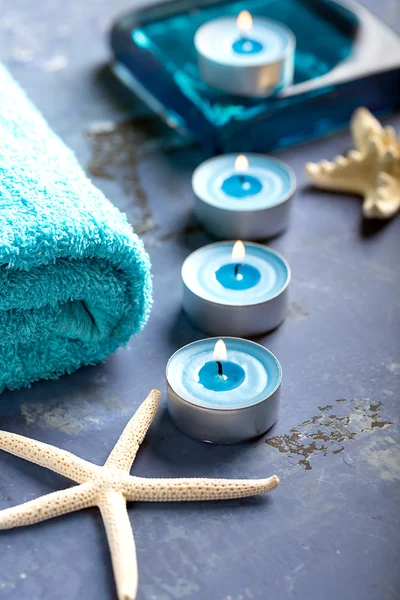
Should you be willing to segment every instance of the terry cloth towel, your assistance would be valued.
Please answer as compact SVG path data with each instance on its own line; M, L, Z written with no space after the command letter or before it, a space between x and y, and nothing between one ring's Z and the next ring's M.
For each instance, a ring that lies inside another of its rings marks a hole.
M0 64L0 390L19 388L41 378L55 378L85 365L102 361L144 326L151 304L150 262L142 243L132 230L126 219L86 177L72 153L54 133L6 70Z

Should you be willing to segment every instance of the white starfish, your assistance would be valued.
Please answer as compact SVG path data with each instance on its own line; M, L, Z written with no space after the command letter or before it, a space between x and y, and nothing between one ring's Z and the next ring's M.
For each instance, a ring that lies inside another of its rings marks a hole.
M400 210L400 140L397 140L395 130L391 127L383 128L377 119L365 108L360 108L355 111L351 121L351 130L356 149L350 151L346 157L338 156L331 162L324 160L319 163L307 163L306 172L312 182L316 187L336 191L342 191L364 196L363 215L367 218L389 219Z
M107 535L112 561L119 600L132 600L136 598L138 576L135 545L126 505L127 501L166 501L213 500L244 497L269 492L277 487L279 480L277 476L256 480L237 480L192 478L178 479L152 479L129 476L133 461L159 406L160 393L153 389L126 427L104 465L100 467L84 460L64 450L16 434L0 431L0 448L12 454L52 470L80 484L65 490L54 492L21 505L0 511L0 530L37 523L58 516L90 507L96 506L100 509Z

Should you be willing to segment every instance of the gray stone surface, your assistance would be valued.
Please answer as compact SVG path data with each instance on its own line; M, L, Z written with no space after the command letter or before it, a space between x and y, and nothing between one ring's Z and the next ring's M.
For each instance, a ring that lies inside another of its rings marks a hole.
M53 443L101 464L132 413L152 386L164 390L163 407L135 463L134 473L145 476L199 476L256 477L277 473L283 483L270 497L219 503L131 505L130 514L137 545L140 577L139 600L250 600L333 599L394 600L400 596L398 511L400 468L398 413L400 378L399 327L400 259L400 218L378 227L362 223L359 199L310 190L304 175L304 162L336 155L352 145L347 133L279 153L296 171L298 186L291 229L270 244L286 256L293 269L288 320L279 329L260 340L280 358L284 373L280 420L263 439L232 447L211 446L189 439L176 430L165 411L165 363L179 346L201 337L181 313L180 265L190 251L209 241L192 218L191 171L205 157L198 148L180 148L174 136L116 90L103 66L108 57L106 34L113 18L133 5L128 0L51 2L4 1L0 2L0 56L61 137L71 146L96 183L142 232L153 263L155 299L152 315L144 332L102 366L87 368L57 381L36 383L31 389L5 393L0 396L0 427ZM105 600L116 596L102 521L94 509L24 529L0 533L0 599L40 600ZM59 476L2 453L0 457L0 508L8 507L69 484ZM400 4L395 0L369 3L400 31ZM400 117L387 120L400 129Z

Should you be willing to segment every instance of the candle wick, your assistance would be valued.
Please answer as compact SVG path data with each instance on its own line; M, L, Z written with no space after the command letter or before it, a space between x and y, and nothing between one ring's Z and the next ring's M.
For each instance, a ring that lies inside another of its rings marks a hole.
M238 278L239 272L239 268L242 266L239 262L237 265L236 263L234 270L234 274L235 278Z
M241 184L244 184L245 182L245 176L243 174L239 174L239 180Z
M216 363L218 367L218 374L221 378L223 376L223 372L222 363L220 361L216 361Z

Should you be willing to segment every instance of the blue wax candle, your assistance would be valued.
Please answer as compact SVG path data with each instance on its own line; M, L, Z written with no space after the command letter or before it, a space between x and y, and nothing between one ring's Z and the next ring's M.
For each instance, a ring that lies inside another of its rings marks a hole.
M173 421L184 433L201 440L217 443L235 443L260 435L269 429L278 418L280 391L282 372L279 362L273 354L262 346L253 342L238 338L223 337L199 340L180 349L168 361L166 372L168 388L168 410Z
M293 34L284 25L256 16L253 24L251 16L247 11L242 11L237 20L232 16L218 18L207 22L197 30L194 41L198 56L199 68L202 78L210 85L231 94L243 96L263 98L286 88L293 80L295 40Z
M199 340L180 349L170 359L167 366L167 380L172 389L182 398L186 401L202 407L226 410L239 409L256 404L268 397L280 386L282 376L280 364L274 355L259 344L238 338L222 337L227 353L227 360L221 361L223 376L219 375L217 362L214 355L217 338Z
M259 304L273 298L285 289L290 277L289 267L284 259L272 249L262 245L244 242L244 257L236 258L234 250L239 244L232 242L222 242L204 246L193 253L186 260L182 268L182 276L185 284L199 296L214 303L235 306L245 306ZM243 279L236 279L235 269L239 263L238 275L242 275Z
M240 33L240 38L235 41L232 45L232 49L235 53L242 54L256 54L264 50L263 44L252 36L249 35L253 27L253 20L251 15L248 11L244 10L238 16L236 23Z
M192 184L195 195L195 209L198 218L209 232L221 239L265 239L275 235L287 227L290 211L291 201L296 186L295 177L289 166L279 160L265 155L250 153L246 155L226 154L209 159L197 167L193 175Z
M216 271L215 276L218 282L225 288L236 290L246 290L257 285L261 277L260 271L255 267L249 264L231 263L229 264L223 265Z
M185 261L182 267L182 278L184 286L183 306L193 323L201 330L214 335L225 334L243 336L256 335L273 329L283 321L287 304L287 290L290 279L290 267L283 257L270 248L259 244L236 242L223 242L207 245L192 253Z
M254 196L262 191L263 186L259 178L249 174L239 174L235 173L226 178L223 182L221 186L222 191L227 195L236 198L245 198L249 196Z
M200 370L198 376L199 382L205 389L217 392L223 392L233 390L242 384L246 376L243 368L239 365L230 361L214 361L208 361Z
M264 48L263 44L256 40L251 39L246 37L242 37L236 41L232 45L233 51L239 54L255 54L261 52Z

